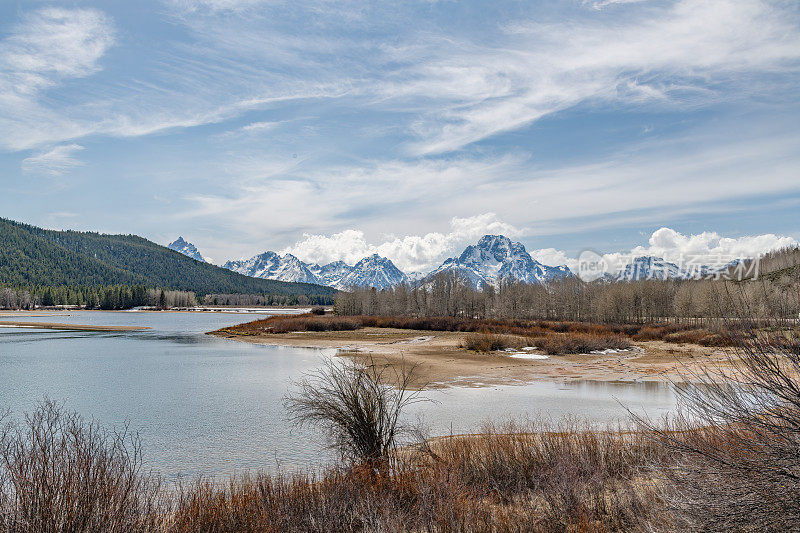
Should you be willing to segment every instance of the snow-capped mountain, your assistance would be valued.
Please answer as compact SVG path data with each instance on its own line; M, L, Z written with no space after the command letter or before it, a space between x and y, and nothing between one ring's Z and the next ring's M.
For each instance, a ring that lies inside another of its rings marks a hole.
M312 265L308 268L317 279L317 283L339 289L344 289L345 285L341 282L353 271L353 267L340 260L321 266L317 264Z
M657 280L669 280L711 278L737 264L738 260L732 261L723 265L711 266L697 263L687 264L682 268L677 264L667 261L660 257L650 256L639 256L608 277L612 281L635 281L652 279Z
M382 289L406 282L406 276L388 259L376 254L363 259L354 266L348 265L341 260L324 265L310 265L290 254L282 255L269 251L247 260L227 261L223 267L247 276L284 281L313 283L343 289L350 287L373 287Z
M685 273L675 264L658 257L648 256L641 256L635 258L623 268L614 276L617 281L633 281L653 279L657 280L676 279L681 279L685 277Z
M318 283L318 279L309 269L307 264L290 254L281 256L274 252L268 251L246 260L228 261L222 267L247 276L268 279L291 282Z
M179 238L168 245L167 247L191 258L201 262L206 262L206 261L193 244L185 241L181 235Z
M395 266L392 261L376 254L371 256L365 257L354 266L351 272L341 281L342 287L374 287L378 289L386 288L401 284L406 283L407 279L404 273Z
M455 271L468 279L474 287L478 288L488 285L495 285L502 280L511 279L526 283L543 283L572 275L568 267L564 266L551 267L540 263L532 258L521 243L513 242L503 235L486 235L478 241L477 245L470 245L457 257L448 259L424 279L431 280L437 273Z

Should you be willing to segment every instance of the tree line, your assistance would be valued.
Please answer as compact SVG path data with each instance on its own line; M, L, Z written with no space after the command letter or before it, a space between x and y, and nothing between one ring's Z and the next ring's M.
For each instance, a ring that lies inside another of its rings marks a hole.
M400 286L384 290L360 289L338 293L334 310L341 315L439 316L485 318L505 318L584 321L603 323L640 323L668 320L701 322L705 320L734 317L739 312L736 305L746 301L752 313L762 316L770 315L796 319L800 310L800 285L796 277L788 276L738 282L715 280L648 280L610 283L601 281L588 282L572 277L540 285L506 281L494 286L477 289L456 273L443 273L424 285Z
M142 285L129 286L117 285L94 287L58 286L8 287L0 288L0 308L32 310L31 309L63 306L90 309L115 310L144 306L161 308L188 307L198 304L194 292L148 288Z
M270 294L209 294L200 298L193 292L148 287L140 285L78 286L60 285L56 286L40 285L41 286L0 287L0 309L17 309L30 310L38 308L57 307L63 306L77 308L111 310L128 309L141 306L158 308L191 307L197 306L201 302L205 305L236 306L286 306L331 305L335 300L330 296Z
M204 305L215 306L236 306L240 307L253 306L322 306L331 305L335 302L332 296L298 294L293 295L277 294L208 294L203 297L202 301Z
M194 260L179 253L135 235L109 235L87 232L47 230L0 218L0 285L14 287L46 286L53 287L66 286L70 287L147 286L204 294L223 293L326 296L332 299L336 291L329 287L304 283L293 283L249 277L206 263Z

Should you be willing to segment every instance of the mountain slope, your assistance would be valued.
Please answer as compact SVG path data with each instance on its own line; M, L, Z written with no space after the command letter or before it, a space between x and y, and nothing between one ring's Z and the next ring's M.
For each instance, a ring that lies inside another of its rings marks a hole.
M216 293L247 293L332 296L336 290L316 285L287 283L246 277L207 263L202 263L135 235L107 235L87 232L46 230L0 218L0 283L12 285L93 285L136 284L180 290L194 291L201 294Z
M488 285L495 285L502 280L509 279L525 283L543 283L573 275L566 266L551 267L540 263L532 258L521 243L515 242L501 235L485 235L474 245L470 245L458 257L448 259L424 279L430 280L436 275L443 272L456 272L469 280L473 287L478 288Z
M171 243L167 247L170 249L178 252L186 256L201 262L207 262L193 244L185 241L181 235L179 238Z

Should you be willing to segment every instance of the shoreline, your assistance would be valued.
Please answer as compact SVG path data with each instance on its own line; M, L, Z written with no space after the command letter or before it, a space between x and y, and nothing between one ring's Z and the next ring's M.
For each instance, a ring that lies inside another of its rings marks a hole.
M199 307L195 308L153 309L115 309L111 310L95 309L53 309L31 310L0 310L0 318L5 318L41 316L70 316L70 313L82 312L127 313L215 313L238 314L250 314L254 315L265 314L281 314L292 315L310 311L311 307L267 307L263 308L249 307L232 307L228 308L216 307Z
M476 353L459 347L467 333L407 330L384 328L364 328L356 331L324 332L302 332L255 335L234 334L224 330L209 332L212 336L256 344L319 349L337 349L337 355L351 358L358 361L397 367L414 366L413 388L485 387L528 383L538 381L662 382L685 381L684 376L698 370L701 366L725 364L729 355L722 349L689 344L673 344L660 341L635 342L632 349L610 353L555 355L535 359L513 358L507 352Z
M48 322L16 321L0 321L0 328L14 328L47 329L67 331L132 331L147 330L152 328L140 326L115 326L93 325L69 324L64 323Z

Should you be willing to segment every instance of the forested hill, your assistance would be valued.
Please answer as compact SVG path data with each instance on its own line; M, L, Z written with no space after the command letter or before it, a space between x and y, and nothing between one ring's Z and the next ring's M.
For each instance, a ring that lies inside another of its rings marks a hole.
M283 282L247 277L207 263L200 262L135 235L109 235L87 232L48 230L0 218L0 284L16 286L37 285L60 286L142 285L176 290L193 291L199 294L222 293L332 296L337 292L333 289L313 284Z

